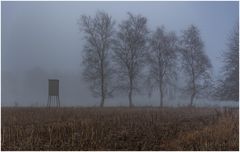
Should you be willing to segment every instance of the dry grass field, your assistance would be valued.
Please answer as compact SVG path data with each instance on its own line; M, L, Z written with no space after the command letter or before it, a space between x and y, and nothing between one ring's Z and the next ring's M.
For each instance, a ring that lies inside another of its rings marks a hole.
M1 150L234 150L239 151L239 120L238 109L226 109L228 110L205 108L115 108L58 108L1 108L2 117L1 140Z

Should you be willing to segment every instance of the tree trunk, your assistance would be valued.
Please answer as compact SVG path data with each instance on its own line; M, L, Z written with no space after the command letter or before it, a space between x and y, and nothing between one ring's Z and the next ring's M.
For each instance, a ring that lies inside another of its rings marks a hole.
M129 107L133 107L132 98L132 79L130 77L130 81L129 92L128 96L129 100Z
M195 76L193 72L193 88L193 89L190 101L190 105L192 108L193 104L194 98L196 94L196 90L195 81L195 77L194 76Z
M192 108L193 104L193 101L196 94L196 89L195 78L195 74L193 66L193 56L191 53L192 63L192 67L191 65L192 73L192 86L193 86L192 90L193 90L190 101L190 105Z
M103 61L101 61L101 100L100 107L103 107L104 105L105 97L104 84L104 72Z
M103 107L104 106L105 98L104 87L104 83L103 85L104 81L102 77L101 93L101 100L100 107Z
M190 104L191 108L193 105L193 101L196 93L194 89L193 92L191 96Z
M105 97L103 96L102 95L101 100L100 107L103 107L104 105Z
M163 107L163 89L161 84L159 85L160 93L160 107Z
M133 107L132 100L132 90L130 88L128 96L129 100L129 107Z

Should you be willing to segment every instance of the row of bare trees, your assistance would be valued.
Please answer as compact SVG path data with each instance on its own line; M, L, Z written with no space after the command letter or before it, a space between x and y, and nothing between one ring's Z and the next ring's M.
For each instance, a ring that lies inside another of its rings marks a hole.
M114 92L121 90L128 92L129 105L130 107L134 106L132 99L133 94L139 92L141 89L140 82L145 80L145 76L147 76L147 84L151 89L156 88L159 90L160 96L160 106L163 106L165 90L167 85L173 85L177 78L177 66L179 57L181 57L181 64L184 71L186 81L185 90L189 92L190 96L190 105L192 105L195 97L201 90L207 87L211 79L210 74L211 68L211 64L208 58L204 52L204 45L201 39L199 31L196 26L192 25L187 29L183 31L182 35L178 38L174 32L168 32L163 26L158 28L152 32L148 29L147 22L147 18L140 15L135 15L128 13L128 18L120 23L116 29L115 22L110 15L104 12L97 12L94 17L84 15L79 19L80 30L83 31L85 43L83 53L83 63L84 67L83 74L84 79L90 84L90 88L94 96L100 97L101 101L100 106L103 107L106 99L107 98L112 96Z

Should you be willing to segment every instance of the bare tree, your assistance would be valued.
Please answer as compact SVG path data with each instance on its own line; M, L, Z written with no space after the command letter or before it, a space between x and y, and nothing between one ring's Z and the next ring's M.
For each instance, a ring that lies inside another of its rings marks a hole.
M186 87L187 91L191 92L190 104L192 107L195 96L199 93L204 89L207 88L211 77L210 76L211 64L203 49L204 49L204 45L200 37L200 35L199 31L197 27L193 25L191 25L187 30L183 31L183 34L180 43L181 45L182 63L185 74L187 77L187 85Z
M101 101L100 106L103 107L106 98L111 95L112 91L110 88L110 84L112 76L112 69L110 63L110 50L113 38L114 30L114 22L111 17L107 13L103 12L97 12L94 18L84 15L80 18L79 22L80 26L80 30L85 33L85 37L86 43L84 47L83 63L84 67L83 75L84 79L90 83L90 88L94 96L101 97Z
M149 64L149 79L151 79L151 85L152 87L156 87L159 89L160 97L160 105L162 108L163 104L163 100L167 85L171 85L171 82L176 79L176 74L175 69L176 61L175 63L176 57L176 46L177 38L175 34L176 33L171 32L167 33L164 27L160 27L162 28L157 28L157 29L152 35L150 39L149 47L150 49L149 53L147 57L147 60Z
M116 64L116 67L118 71L118 82L123 89L128 91L129 105L131 108L133 105L132 101L132 97L133 91L138 91L138 83L144 63L145 58L147 35L148 32L147 27L147 19L144 17L140 15L134 15L130 13L128 13L128 19L122 22L119 26L119 31L114 42L114 60Z
M223 55L225 65L224 66L222 69L222 70L224 74L224 79L221 80L217 92L221 99L226 100L232 100L239 101L239 25L237 25L229 39L228 48L228 49Z

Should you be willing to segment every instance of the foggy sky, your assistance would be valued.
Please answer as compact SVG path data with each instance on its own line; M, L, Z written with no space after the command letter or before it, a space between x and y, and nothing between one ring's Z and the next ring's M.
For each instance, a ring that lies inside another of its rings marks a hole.
M238 21L239 8L238 7L238 2L2 2L2 34L1 51L2 55L1 62L1 66L2 72L9 72L19 76L29 70L38 67L48 72L47 78L55 77L53 73L59 73L63 78L65 74L73 73L80 76L76 76L79 85L82 87L78 88L78 93L81 98L87 100L93 100L89 91L85 84L80 80L81 66L81 52L84 42L82 38L83 34L79 30L77 21L82 14L90 15L94 15L98 10L108 12L118 24L127 17L126 13L130 12L134 14L140 14L147 17L150 30L154 30L158 26L164 25L167 30L174 30L179 37L182 30L186 29L188 25L193 24L198 26L200 33L205 45L205 50L211 61L213 66L213 73L216 78L221 76L220 68L222 64L221 54L225 51L229 35ZM5 81L5 77L2 77L2 90L4 90L3 82ZM98 104L98 100L94 99L93 103ZM78 101L71 101L72 106Z

